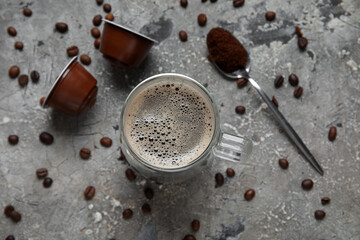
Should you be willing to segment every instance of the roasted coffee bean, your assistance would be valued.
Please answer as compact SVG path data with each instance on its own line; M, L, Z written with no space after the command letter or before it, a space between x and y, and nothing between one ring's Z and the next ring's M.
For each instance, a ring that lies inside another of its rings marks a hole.
M8 235L5 240L15 240L15 237L12 235Z
M297 86L294 91L294 97L296 98L300 98L302 96L303 92L303 88L301 86Z
M200 227L200 221L196 219L194 219L191 224L192 230L196 232L199 231Z
M124 219L128 219L132 217L133 213L133 211L132 210L128 208L128 209L123 210L122 215Z
M330 141L334 141L336 139L337 133L337 128L335 126L331 126L333 127L330 127L328 134L328 138Z
M180 6L183 6L181 7L186 8L188 4L188 1L186 0L180 0Z
M277 107L279 106L277 99L276 100L275 96L272 96L272 100L273 104Z
M108 13L111 12L112 7L111 6L111 5L107 3L103 5L103 10Z
M202 13L198 15L198 24L201 26L205 26L207 21L207 16L204 14Z
M211 3L213 3L217 2L217 0L210 0Z
M193 235L189 234L185 236L183 240L196 240L196 239Z
M268 11L267 13L266 11L265 18L266 16L266 20L271 21L273 21L276 17L276 13L272 11Z
M228 177L234 177L235 175L235 170L231 168L227 168L226 173Z
M331 199L328 197L323 197L321 200L322 205L326 205L330 203Z
M111 147L112 145L112 139L111 139L108 137L104 137L100 139L100 142L102 146L107 147Z
M298 46L301 50L305 50L308 44L308 42L307 38L303 37L299 37L298 40Z
M8 71L8 73L11 78L15 78L19 75L20 71L20 68L18 66L14 65L10 67Z
M47 145L51 145L53 143L54 139L54 138L50 133L46 132L42 132L39 136L39 140L44 144Z
M296 33L298 37L302 37L303 35L302 31L301 31L300 27L296 26L295 27L295 33Z
M10 214L10 218L15 222L17 222L21 221L22 216L21 215L20 213L14 210L14 212L13 210Z
M95 187L91 186L89 186L85 189L84 194L84 196L86 200L91 200L95 195L95 191L96 191Z
M29 80L27 75L23 74L19 76L18 79L18 84L22 87L28 86L27 85Z
M204 3L208 0L201 0L202 3Z
M276 77L274 81L275 88L280 88L282 85L284 81L284 77L281 75L280 75Z
M306 179L302 181L302 185L301 183L303 189L306 190L311 190L313 186L313 181L310 179Z
M8 34L11 36L16 36L17 34L17 32L15 28L11 26L10 25L7 29Z
M280 167L284 169L287 169L289 165L289 163L287 159L279 159L279 161L278 162Z
M220 173L216 173L215 175L216 187L219 187L223 185L224 183L224 176Z
M16 135L10 135L9 134L8 139L9 144L14 145L16 145L18 143L19 139L20 138Z
M238 88L242 88L246 86L248 82L248 80L243 78L239 78L237 81L237 84Z
M44 100L45 102L45 97L42 97L40 100L40 106L43 106Z
M150 200L154 197L154 193L152 189L150 188L145 188L144 190L144 194L146 198Z
M245 0L233 0L233 6L236 8L243 6L245 2Z
M99 14L94 16L92 21L94 26L100 26L102 21L102 16Z
M91 35L95 38L99 38L101 34L99 29L94 27L94 28L91 29Z
M245 113L246 112L246 108L243 106L236 106L235 111L236 113L241 115Z
M40 77L39 73L35 70L33 70L30 74L31 79L33 83L37 83L38 82Z
M103 0L96 0L97 5L102 5L103 4Z
M24 44L20 41L16 41L14 44L15 49L22 50L24 46Z
M53 180L49 177L45 177L43 181L43 186L46 188L50 188L53 182Z
M79 153L80 157L85 160L90 158L91 154L91 150L87 148L81 148L80 152Z
M67 53L69 57L71 57L76 56L79 52L79 50L77 46L74 45L67 48Z
M133 170L129 168L125 171L125 174L128 180L130 181L134 181L136 178L136 176Z
M40 168L36 170L36 174L38 179L42 179L46 177L48 174L48 170L45 168Z
M100 48L101 38L98 38L94 40L94 46L97 50L98 49Z
M120 150L120 157L122 160L126 160L126 158L122 150Z
M108 13L105 17L105 19L110 20L108 21L113 21L114 19L114 15L112 13Z
M64 33L68 31L68 25L66 23L62 22L57 22L55 25L56 30L61 33Z
M29 17L32 15L32 10L28 8L24 8L26 9L23 9L23 15Z
M151 213L151 208L149 204L148 203L144 203L142 206L142 208L141 208L143 213L146 214Z
M91 59L88 55L84 54L83 53L80 57L80 61L85 65L87 65L91 64Z
M4 213L6 217L10 217L12 212L16 209L11 205L7 205L4 209Z
M320 220L324 219L326 215L326 213L324 211L320 210L316 210L314 214L315 218L315 219Z
M255 194L255 190L251 189L249 189L245 192L244 197L244 198L248 201L252 200L254 198Z
M298 75L296 75L292 73L293 74L290 74L288 78L290 85L295 86L297 86L299 82L299 80L297 76Z
M188 36L186 32L182 30L182 31L179 32L179 37L181 41L186 42L188 37Z

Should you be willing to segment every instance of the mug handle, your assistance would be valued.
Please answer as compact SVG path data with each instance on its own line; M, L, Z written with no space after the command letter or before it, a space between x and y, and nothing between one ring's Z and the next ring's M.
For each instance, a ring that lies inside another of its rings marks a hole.
M252 151L253 146L252 141L247 138L233 135L231 134L221 132L220 135L218 143L214 146L213 151L214 156L223 160L225 160L235 162L239 162L242 160L246 160L250 155Z

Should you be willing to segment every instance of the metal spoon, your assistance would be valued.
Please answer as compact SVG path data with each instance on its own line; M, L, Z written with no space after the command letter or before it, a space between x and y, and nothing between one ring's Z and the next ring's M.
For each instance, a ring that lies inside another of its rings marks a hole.
M288 136L295 144L299 149L307 161L314 167L316 171L322 175L324 173L320 165L315 159L309 150L295 131L278 109L269 98L266 94L255 81L251 78L249 74L250 70L250 58L248 57L247 65L246 65L245 69L240 69L231 73L227 73L222 70L216 63L212 61L212 62L219 72L230 79L234 79L243 78L248 80L259 94L272 112L275 118L283 129L284 129Z

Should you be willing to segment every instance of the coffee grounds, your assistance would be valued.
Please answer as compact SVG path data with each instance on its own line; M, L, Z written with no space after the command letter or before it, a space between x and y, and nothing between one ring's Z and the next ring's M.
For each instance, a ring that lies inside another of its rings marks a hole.
M208 58L210 61L214 61L222 70L229 73L241 69L245 68L248 60L248 53L239 41L228 31L221 28L214 28L207 34L207 44L208 50L210 54Z

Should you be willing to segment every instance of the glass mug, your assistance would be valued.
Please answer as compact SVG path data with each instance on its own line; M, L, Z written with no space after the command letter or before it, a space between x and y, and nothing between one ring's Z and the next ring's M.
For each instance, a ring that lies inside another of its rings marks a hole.
M246 138L225 133L220 130L220 120L218 111L213 99L205 87L195 80L184 75L172 73L166 73L153 76L143 81L133 89L125 101L120 118L120 142L121 148L129 164L142 175L148 179L163 183L170 182L180 182L191 178L199 174L211 159L219 159L237 162L248 158L252 150L252 142ZM171 123L181 121L180 129L175 129L175 135L179 136L184 142L175 146L171 139L161 140L161 135L165 135L165 131L160 133L156 126L171 129L169 125L177 127ZM169 117L169 115L177 115L184 106L173 99L192 97L195 105L188 102L194 110L185 111L176 117ZM182 147L188 145L192 146L197 150L189 149L189 157L185 152L180 156L181 162L174 161L176 152L180 152ZM196 114L196 120L190 117L194 123L185 123L180 119L189 112ZM160 147L164 155L172 151L173 157L157 156L158 147L154 148L154 144ZM170 145L164 151L161 147L160 143ZM155 105L161 110L147 110ZM181 128L188 130L190 126L191 131L181 132ZM135 112L141 114L141 117L135 116ZM205 125L205 121L213 121L209 124ZM199 133L194 134L198 129L202 129ZM180 89L188 92L177 92ZM196 103L196 97L201 100ZM154 130L154 136L149 132ZM205 106L199 107L200 102ZM202 115L201 111L208 111ZM179 97L180 93L186 96ZM186 139L182 139L185 133ZM170 158L172 163L167 162ZM145 95L148 99L144 100ZM147 130L148 135L144 134ZM159 99L155 98L159 95Z

